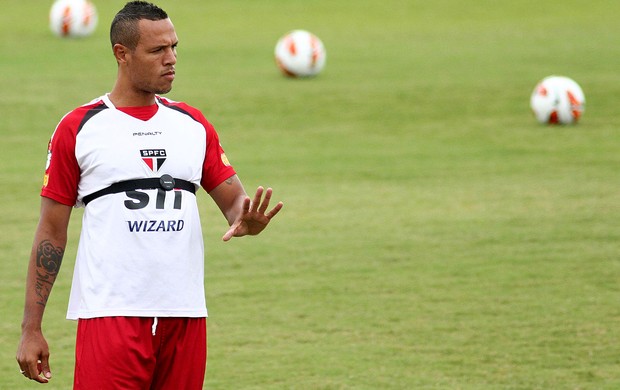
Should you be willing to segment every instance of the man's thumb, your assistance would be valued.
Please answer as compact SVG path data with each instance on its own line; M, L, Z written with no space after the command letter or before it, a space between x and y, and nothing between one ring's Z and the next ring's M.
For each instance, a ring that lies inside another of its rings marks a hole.
M41 360L41 372L45 378L50 379L52 376L51 370L49 365L49 361L48 357L43 357Z

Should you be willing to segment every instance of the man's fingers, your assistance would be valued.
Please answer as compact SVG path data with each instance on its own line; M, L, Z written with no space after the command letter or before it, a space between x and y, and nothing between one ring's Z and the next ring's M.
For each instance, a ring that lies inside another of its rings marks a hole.
M238 230L240 225L240 221L238 221L231 225L227 232L223 235L222 240L226 242L227 241L228 241L234 237ZM249 198L248 201L249 203Z
M243 214L247 213L249 212L251 207L252 207L252 204L249 197L246 197L244 200L242 207L242 210Z
M50 379L52 375L51 374L51 370L50 370L48 357L43 357L40 364L39 363L40 368L39 373L43 375L45 378Z
M29 362L27 366L24 371L25 371L25 376L30 379L34 379L37 380L34 378L38 377L38 361L35 363Z
M51 377L51 373L49 369L49 365L46 358L45 366L41 361L30 363L25 367L21 368L20 371L27 378L33 380L40 383L47 383Z
M261 185L257 189L257 190L251 205L251 211L255 212L258 211L259 204L260 204L262 196L264 189Z
M279 202L273 209L266 214L267 218L271 219L272 218L279 213L283 206L283 202Z
M270 188L268 188L265 192L265 196L258 210L260 213L264 214L267 209L267 208L269 205L272 193L272 189Z
M228 241L233 237L234 233L234 228L231 228L223 235L222 240L226 242L227 241Z

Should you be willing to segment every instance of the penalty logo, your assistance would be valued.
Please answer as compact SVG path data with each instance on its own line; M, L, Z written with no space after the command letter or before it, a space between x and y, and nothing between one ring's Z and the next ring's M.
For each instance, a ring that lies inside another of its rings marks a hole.
M141 157L144 162L153 172L157 172L159 170L166 160L166 153L165 149L145 149L140 151Z

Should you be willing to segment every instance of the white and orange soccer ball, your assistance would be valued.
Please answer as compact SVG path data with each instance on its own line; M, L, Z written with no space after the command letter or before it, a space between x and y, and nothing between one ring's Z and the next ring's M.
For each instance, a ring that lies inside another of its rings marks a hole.
M567 77L561 76L550 76L545 78L537 84L530 98L530 106L536 118L540 123L547 124L562 124L567 125L577 123L585 110L585 96L580 86L573 80Z
M315 76L323 70L326 60L326 52L322 41L315 35L310 32L303 30L293 30L279 39L275 48L275 59L279 68L285 75L293 77L304 77Z
M60 37L85 37L90 35L95 31L98 20L98 15L95 6L91 1L85 0L56 0L51 7L49 17L50 28L53 33Z

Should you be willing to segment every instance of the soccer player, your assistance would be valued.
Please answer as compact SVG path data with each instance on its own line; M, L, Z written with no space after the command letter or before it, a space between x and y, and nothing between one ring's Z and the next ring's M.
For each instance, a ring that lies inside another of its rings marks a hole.
M170 91L174 80L178 38L171 20L161 8L143 1L131 1L115 15L110 32L113 53L118 65L118 76L112 91L65 115L56 128L49 143L39 222L36 230L28 269L22 334L17 353L21 374L34 381L45 383L51 379L48 345L41 329L42 319L48 298L62 262L67 240L67 230L72 207L85 206L67 317L78 321L73 389L202 389L205 374L207 354L206 325L207 311L204 294L204 249L195 191L201 186L212 197L230 225L222 239L259 234L282 208L281 202L268 211L272 190L259 187L251 200L224 153L214 128L196 108L159 96Z

